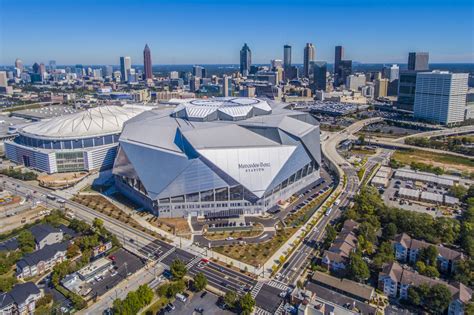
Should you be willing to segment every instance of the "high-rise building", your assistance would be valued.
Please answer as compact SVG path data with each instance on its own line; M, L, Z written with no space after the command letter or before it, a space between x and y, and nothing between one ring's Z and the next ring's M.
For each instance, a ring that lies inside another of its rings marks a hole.
M304 49L304 66L303 73L304 77L309 78L310 76L310 65L315 59L315 48L312 43L307 43Z
M151 55L151 51L148 45L146 43L146 45L143 52L144 64L144 79L148 80L149 79L153 79L152 62Z
M413 111L414 102L415 96L417 71L401 71L399 77L396 107L399 109L410 111Z
M384 67L383 70L383 77L389 80L389 84L387 94L389 96L396 96L398 91L399 77L400 73L398 65L394 64L395 65Z
M49 70L53 72L54 71L56 70L56 61L54 60L50 60L49 63Z
M344 50L342 46L336 46L335 49L335 53L334 70L334 74L336 75L338 71L340 63L342 60L344 56Z
M284 45L284 60L283 58L284 65L285 70L286 68L291 66L292 54L292 47L289 45Z
M324 91L326 90L327 78L327 63L323 61L315 61L317 62L313 62L313 81L314 90L320 90Z
M246 42L240 51L240 73L244 76L248 76L252 62L251 59L251 51Z
M387 93L389 81L388 79L378 79L374 81L376 82L375 83L374 98L379 98L388 96L387 95Z
M127 82L128 80L128 75L130 71L131 67L131 58L128 56L122 56L124 57L120 57L120 66L121 78L122 82Z
M278 68L283 68L283 61L279 59L274 59L270 61L271 66L272 70L276 70Z
M8 81L6 71L0 71L0 87L3 87L4 88L8 86Z
M195 76L194 76L189 80L190 90L192 92L196 92L200 87L200 78Z
M447 125L452 125L464 121L466 106L466 98L468 87L468 73L450 73L446 71L433 71L431 72L421 72L417 73L415 98L414 105L414 117L420 119L442 124Z
M40 74L40 66L39 64L35 62L32 67L33 73L36 74Z
M179 77L179 72L177 71L171 71L169 74L169 78L172 79L178 79Z
M415 71L425 71L429 70L429 53L427 52L411 52L409 53L408 62L408 70Z
M357 74L353 74L348 76L346 80L346 88L349 90L353 91L357 91L366 84L366 77L364 74L358 73Z
M342 46L336 46L335 49L334 73L334 86L336 87L346 83L346 80L348 76L352 73L352 61L350 60L343 60L344 56L344 50Z
M194 77L201 78L205 77L205 72L203 71L205 71L203 67L202 66L198 66L196 65L194 66L193 67L193 72L192 72Z
M110 65L106 65L105 67L104 65L103 72L105 77L112 77L113 73L113 67Z
M222 90L222 94L225 98L226 97L232 96L232 84L231 77L229 76L224 75L223 78Z
M15 68L19 69L20 71L21 72L22 72L24 68L23 63L21 59L17 58L15 61Z
M39 72L40 70L39 74L44 75L46 72L46 67L44 63L40 63L39 68Z
M102 77L102 69L100 68L96 68L98 69L93 69L93 75L94 79L101 79Z

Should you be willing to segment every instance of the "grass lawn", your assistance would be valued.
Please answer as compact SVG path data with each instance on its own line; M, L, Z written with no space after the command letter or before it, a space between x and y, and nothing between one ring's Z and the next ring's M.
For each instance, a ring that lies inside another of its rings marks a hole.
M350 150L351 153L357 155L372 155L376 153L376 150L372 150L363 148L354 148Z
M474 172L474 161L467 158L459 157L445 154L441 154L420 150L396 150L392 157L396 160L405 164L409 165L413 161L426 163L431 164L445 168L447 167L457 169L461 171L465 171Z
M279 229L274 237L270 240L264 243L237 245L227 245L214 248L215 251L222 254L235 259L256 267L266 262L273 254L279 248L299 229L293 227L291 228Z
M258 236L263 233L264 228L263 225L258 223L258 224L254 225L251 229L245 230L233 230L231 229L223 231L207 232L203 235L206 239L213 240L224 240L228 237L238 238L242 237L243 238L255 237Z

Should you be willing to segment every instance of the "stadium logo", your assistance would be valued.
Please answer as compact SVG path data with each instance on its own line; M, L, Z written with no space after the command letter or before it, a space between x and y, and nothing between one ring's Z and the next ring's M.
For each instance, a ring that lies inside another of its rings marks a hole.
M268 168L272 165L268 162L261 162L257 163L248 163L244 164L240 163L238 164L238 168L243 170L246 172L261 172L266 171L264 170Z

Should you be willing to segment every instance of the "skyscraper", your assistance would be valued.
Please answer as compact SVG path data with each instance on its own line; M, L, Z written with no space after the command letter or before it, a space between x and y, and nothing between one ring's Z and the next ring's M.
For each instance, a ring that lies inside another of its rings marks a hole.
M226 75L223 76L222 94L224 97L228 97L231 96L232 92L232 88L231 77Z
M7 75L6 71L0 71L0 87L6 87L8 86L8 82Z
M429 70L429 53L425 52L411 52L409 53L408 64L408 70L415 71L425 71Z
M248 76L251 65L251 51L246 42L240 51L240 73L244 76Z
M143 52L144 64L144 77L146 80L154 78L153 77L152 67L151 52L149 47L146 43L146 45Z
M128 80L128 73L130 72L131 68L131 58L128 56L123 56L125 57L120 57L120 66L121 78L122 82L127 82Z
M39 64L35 62L32 67L33 73L38 74L40 74L40 66Z
M286 70L286 68L291 66L292 52L291 53L292 47L289 45L284 45L284 60L283 58L284 63L284 67Z
M468 87L468 73L450 73L446 71L434 71L432 72L421 72L417 73L414 107L414 117L421 119L446 125L452 125L464 121L464 117L466 106L466 98Z
M374 98L386 97L388 88L389 80L384 78L385 79L379 79L375 80L375 85Z
M49 67L50 71L55 71L56 69L56 61L54 60L50 60L49 63Z
M344 50L342 46L336 46L335 49L335 53L334 70L334 74L337 75L341 60L343 59L344 55Z
M310 76L310 63L315 60L315 48L312 43L307 43L304 49L304 68L303 72L304 77L309 78Z
M315 61L317 62L313 62L313 79L314 83L313 83L315 91L316 90L320 90L324 91L326 90L327 78L327 63L323 61Z
M393 96L397 95L398 90L399 78L400 75L399 66L395 64L393 65L388 67L384 67L383 69L383 73L384 77L385 78L389 80L389 84L387 94L389 96Z
M198 66L197 65L193 66L193 71L192 73L194 77L201 78L205 77L205 70L202 66Z
M23 71L23 67L24 68L22 60L17 58L15 61L15 68L20 69L18 70Z

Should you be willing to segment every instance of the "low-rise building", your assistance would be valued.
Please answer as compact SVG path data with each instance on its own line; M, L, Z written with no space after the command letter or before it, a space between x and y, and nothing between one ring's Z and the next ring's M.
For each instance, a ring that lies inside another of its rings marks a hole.
M105 257L103 258L97 259L78 271L77 270L77 274L81 280L86 282L91 280L96 276L101 274L111 267L113 263L110 259L109 259Z
M27 282L25 283L17 284L13 287L11 291L4 293L0 293L0 314L4 315L17 314L34 314L36 306L36 301L43 296L42 292L39 289L33 282Z
M370 302L375 296L375 291L373 287L352 281L344 278L340 279L323 272L316 271L313 276L312 279L313 282L327 288L345 295L351 298L356 299L362 302Z
M16 278L23 279L29 277L37 275L42 274L48 270L52 269L55 265L66 260L66 255L69 242L65 242L52 244L44 246L43 248L31 253L27 254L21 259L16 263Z
M64 234L62 230L54 227L48 224L39 224L29 228L29 230L33 235L35 239L36 246L36 250L42 249L46 246L55 244L60 242L63 240Z
M393 243L395 252L395 256L397 260L401 262L416 263L420 250L426 248L431 245L436 247L439 253L438 258L438 263L442 271L453 272L456 262L465 258L462 253L458 251L439 245L432 244L422 240L413 239L407 233L403 233L396 236Z
M439 284L445 285L451 293L452 297L448 310L448 315L460 315L464 314L464 308L470 301L472 297L472 290L460 283L455 283L451 284L441 280L431 278L421 275L410 269L403 267L395 261L390 264L385 266L383 270L379 275L379 288L389 297L394 298L407 299L409 287L425 284L429 286L433 286Z
M346 220L342 229L340 233L329 249L324 252L322 259L322 264L329 269L335 271L340 271L345 270L348 263L350 254L357 248L357 237L354 231L358 227L358 223L352 220Z

